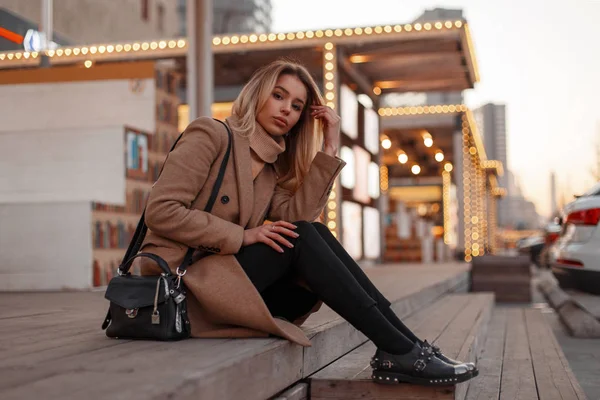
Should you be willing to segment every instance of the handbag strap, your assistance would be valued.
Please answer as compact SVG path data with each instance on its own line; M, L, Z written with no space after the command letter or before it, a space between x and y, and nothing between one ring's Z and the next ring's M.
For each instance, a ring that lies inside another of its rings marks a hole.
M131 266L131 262L140 249L148 229L145 220L145 215L146 207L141 216L133 236L117 271L118 275L127 275ZM228 161L230 156L232 145L232 133L228 125L222 121L214 119L219 122L226 128L228 135L228 147L220 167L216 182L213 187L208 201L204 211L210 213L215 202L223 180ZM178 268L178 272L182 277L185 273L185 269L191 264L193 255L196 249L189 247L184 258L182 263ZM172 152L183 135L183 132L176 140L169 151ZM160 176L164 168L164 163L158 175Z

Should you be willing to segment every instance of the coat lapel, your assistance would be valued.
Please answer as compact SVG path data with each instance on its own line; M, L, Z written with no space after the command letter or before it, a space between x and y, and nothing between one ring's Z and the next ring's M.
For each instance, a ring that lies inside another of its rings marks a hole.
M254 209L251 217L248 223L248 227L253 228L258 226L263 223L264 219L265 218L272 198L272 194L276 185L276 176L272 166L267 163L254 181L254 191L256 194L254 201Z
M254 198L253 179L252 174L249 141L247 138L236 133L235 124L229 123L233 133L233 157L236 175L239 203L239 225L245 228L252 214L254 202ZM231 122L228 117L227 122Z

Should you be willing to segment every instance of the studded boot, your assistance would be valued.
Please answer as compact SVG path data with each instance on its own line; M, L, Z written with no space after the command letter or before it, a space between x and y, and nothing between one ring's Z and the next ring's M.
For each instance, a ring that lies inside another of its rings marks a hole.
M423 349L427 352L433 353L436 357L445 362L452 365L459 365L463 364L467 366L473 377L478 376L479 372L477 368L474 363L468 362L462 362L452 359L448 357L443 354L438 346L429 343L426 339L425 341L419 341L419 343Z
M400 355L389 354L381 350L377 351L371 362L373 369L372 379L377 383L396 384L403 382L428 386L441 386L452 385L469 380L472 376L465 364L451 365L443 361L421 348L421 346L416 342L411 351L406 354Z

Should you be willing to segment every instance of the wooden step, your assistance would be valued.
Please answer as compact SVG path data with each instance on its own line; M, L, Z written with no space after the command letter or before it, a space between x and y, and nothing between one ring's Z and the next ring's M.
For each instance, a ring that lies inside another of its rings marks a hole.
M516 275L489 275L485 276L477 275L471 276L471 290L474 292L495 292L497 302L531 302L532 296L532 285L530 276Z
M530 277L531 275L531 261L529 256L519 255L521 256L508 256L486 255L484 256L474 257L472 263L472 276L485 276L489 275L508 276L522 275Z
M90 293L52 293L0 294L0 313L2 340L0 347L0 396L2 400L32 398L57 399L90 397L95 399L178 398L263 400L278 394L367 341L364 336L326 306L311 316L302 327L314 345L308 349L279 338L255 339L192 339L174 343L116 340L106 338L99 327L105 315L107 304L100 292ZM432 303L445 294L463 287L468 283L469 268L467 264L380 266L365 269L366 273L393 304L393 308L402 318ZM299 389L293 395L302 396Z
M497 302L531 302L532 295L531 284L532 275L530 265L530 259L526 256L506 256L486 255L481 257L475 257L472 263L473 267L471 273L471 290L475 292L480 291L490 291L495 293Z
M406 324L417 336L438 344L447 356L465 361L475 361L480 351L486 334L494 303L494 295L487 293L457 294L449 295L403 320ZM407 384L395 385L383 385L372 382L371 377L372 372L369 362L376 349L372 342L368 342L338 360L310 377L311 400L398 399L464 399L470 380L455 386L435 387L427 387Z

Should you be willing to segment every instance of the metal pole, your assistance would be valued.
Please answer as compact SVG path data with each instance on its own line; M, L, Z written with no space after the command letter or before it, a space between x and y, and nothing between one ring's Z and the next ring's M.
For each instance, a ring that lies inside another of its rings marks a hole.
M43 50L48 50L53 39L53 0L42 0L41 30L43 34L43 43L41 43Z
M213 0L187 0L187 34L188 42L187 65L187 94L189 109L189 117L191 121L201 116L211 116L211 106L213 102L213 71L212 38L213 6Z

